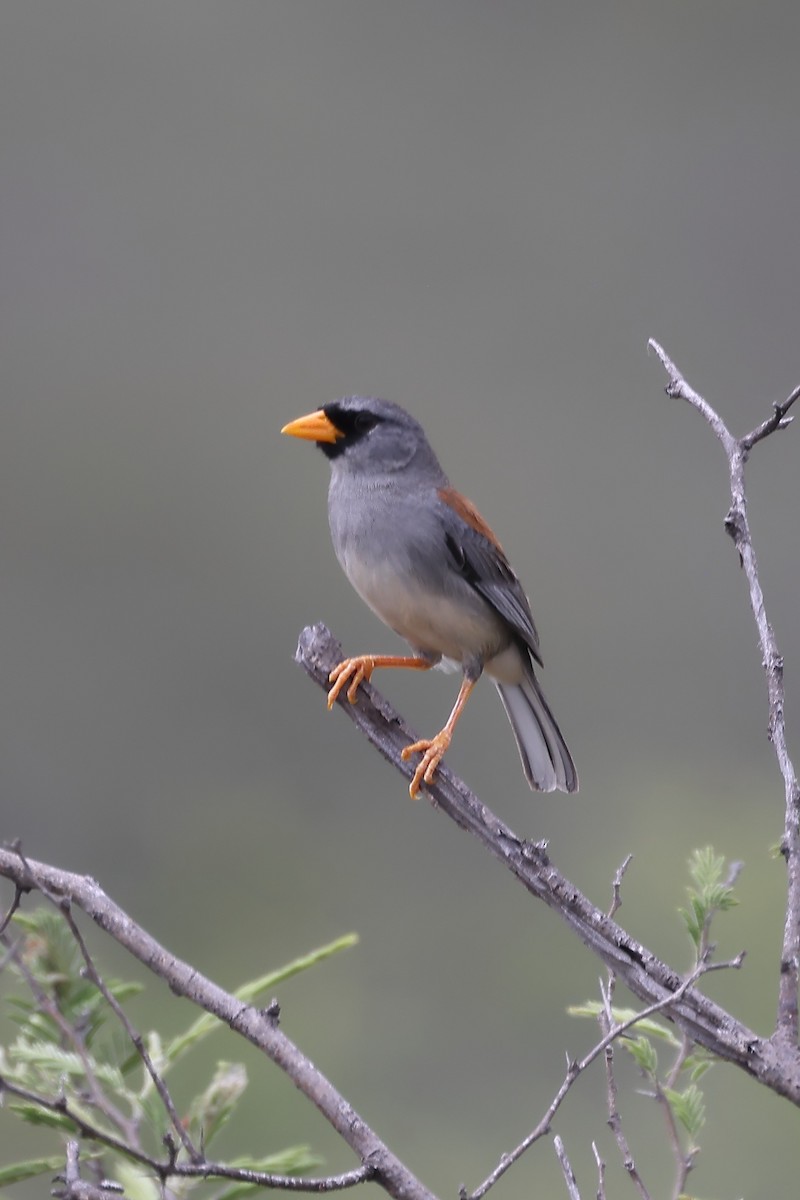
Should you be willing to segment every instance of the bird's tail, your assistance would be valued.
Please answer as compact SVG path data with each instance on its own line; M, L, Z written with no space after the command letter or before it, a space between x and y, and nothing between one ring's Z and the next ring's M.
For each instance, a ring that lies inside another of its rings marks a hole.
M532 669L521 685L495 683L514 732L525 775L532 789L542 791L559 790L570 793L578 791L578 777L572 757Z

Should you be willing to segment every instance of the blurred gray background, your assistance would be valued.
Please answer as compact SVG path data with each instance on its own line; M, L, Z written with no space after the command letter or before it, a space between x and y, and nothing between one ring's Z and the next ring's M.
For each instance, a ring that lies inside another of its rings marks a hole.
M795 4L286 0L249 2L6 2L0 15L0 562L2 837L21 837L28 854L91 874L168 946L229 987L352 928L360 947L280 989L285 1027L411 1168L442 1196L478 1181L541 1117L571 1055L589 1048L595 1031L566 1017L565 1006L596 994L600 964L498 867L403 784L291 661L301 626L323 618L352 653L398 646L349 589L328 543L323 456L278 435L282 423L344 393L382 394L420 417L448 472L496 528L531 595L545 656L544 685L577 761L583 787L576 797L530 795L494 688L477 689L448 760L521 835L549 839L554 860L597 902L607 904L614 869L632 851L622 923L681 970L691 961L678 916L691 848L708 844L744 863L739 908L719 922L720 955L749 950L742 973L708 980L708 991L763 1033L774 1019L785 872L770 854L782 831L782 787L766 736L766 690L744 580L721 523L729 502L724 455L698 416L663 394L664 372L645 344L654 335L738 433L756 425L800 380L799 88L800 8ZM795 1111L723 1065L707 1077L709 1119L692 1188L705 1197L786 1196L800 1166ZM758 447L748 468L752 521L770 616L786 659L789 735L798 755L800 429ZM249 1110L218 1149L228 1154L309 1139L336 1171L353 1159L277 1071L220 1033L208 1059L245 1057L252 1080ZM593 1137L609 1161L609 1184L628 1194L606 1123L600 1066L575 1089L557 1122L583 1189L594 1193ZM626 1131L653 1195L667 1195L673 1169L659 1115L636 1097L637 1076L620 1063ZM421 732L438 729L455 696L455 679L375 678ZM542 1143L496 1188L497 1199L565 1194L551 1147ZM192 1014L151 985L134 1018L177 1031ZM23 1145L14 1119L0 1113L0 1159Z

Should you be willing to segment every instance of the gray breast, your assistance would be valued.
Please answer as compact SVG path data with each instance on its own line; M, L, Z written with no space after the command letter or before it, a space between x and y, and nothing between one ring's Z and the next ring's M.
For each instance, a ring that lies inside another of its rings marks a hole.
M468 657L491 658L508 644L508 630L494 609L452 569L434 506L425 504L420 493L402 494L391 484L365 486L362 480L333 474L329 496L329 518L333 545L342 568L356 591L381 620L417 649L461 662Z

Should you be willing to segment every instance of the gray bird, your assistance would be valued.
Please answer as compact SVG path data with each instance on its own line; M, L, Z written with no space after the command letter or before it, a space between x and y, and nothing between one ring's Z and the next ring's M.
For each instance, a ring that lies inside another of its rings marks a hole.
M351 584L377 616L411 645L413 656L361 655L343 660L330 674L329 709L346 686L349 702L354 703L358 687L378 666L426 670L439 664L462 669L463 677L457 700L443 729L431 739L423 739L403 749L402 759L422 753L408 791L416 799L422 783L431 783L471 691L484 670L493 678L512 726L528 783L534 790L576 792L578 779L573 760L534 673L534 662L542 666L538 637L528 599L498 540L472 504L450 484L418 422L396 404L374 398L347 397L287 424L281 433L316 442L331 464L328 513L334 551Z

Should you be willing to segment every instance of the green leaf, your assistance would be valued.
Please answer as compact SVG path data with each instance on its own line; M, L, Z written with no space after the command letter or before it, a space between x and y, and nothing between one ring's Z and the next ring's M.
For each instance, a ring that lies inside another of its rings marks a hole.
M70 981L79 978L77 967L78 952L71 934L61 916L51 909L42 907L29 913L18 911L12 920L26 933L23 954L26 967L42 985L57 991L60 995Z
M157 1183L151 1176L144 1173L145 1168L140 1164L117 1158L114 1163L113 1173L114 1179L124 1187L124 1200L158 1200L162 1193Z
M62 1031L54 1019L47 1014L40 1012L32 1012L27 1021L20 1021L23 1035L27 1040L33 1041L37 1040L59 1044L63 1036Z
M138 995L144 991L144 985L135 981L107 980L106 987L119 1003Z
M688 888L688 907L678 909L696 950L700 950L705 943L712 918L718 912L728 911L738 903L731 885L724 882L725 858L716 854L711 846L700 850L695 850L689 860L689 871L693 886Z
M670 1029L656 1020L648 1017L637 1021L628 1034L620 1035L623 1037L632 1036L632 1030L658 1038L677 1049L681 1044L679 1040ZM578 1006L568 1006L567 1011L568 1015L575 1017L590 1017L596 1019L604 1010L604 1006L598 1001L589 1000ZM635 1018L637 1014L637 1010L612 1006L612 1016L616 1024L622 1024Z
M189 1114L190 1129L193 1135L202 1134L204 1145L208 1145L219 1130L227 1121L234 1111L237 1103L247 1086L247 1074L243 1065L220 1062L211 1083L205 1092L195 1098L190 1105Z
M233 993L236 998L246 1003L252 1003L261 995L278 984L343 950L350 948L358 943L358 935L352 932L291 962L283 967L242 985ZM165 1063L172 1065L184 1052L221 1026L217 1018L211 1014L205 1014L199 1018L182 1034L173 1039L166 1048L164 1054Z
M270 1155L259 1158L243 1156L230 1160L229 1165L239 1168L277 1174L296 1174L323 1165L324 1160L313 1153L308 1145L301 1144L287 1147Z
M0 1168L0 1187L10 1186L41 1174L51 1174L60 1170L64 1165L64 1157L62 1155L13 1164Z
M239 1200L239 1198L250 1194L257 1190L261 1190L260 1185L252 1183L243 1182L235 1183L224 1189L218 1195L216 1200Z
M689 891L689 907L685 909L678 909L685 923L688 933L695 947L699 949L705 927L708 913L705 906L697 895Z
M697 1049L684 1060L682 1070L688 1073L690 1078L693 1083L697 1082L713 1064L713 1060L704 1051Z
M140 1118L146 1127L154 1131L162 1130L165 1123L165 1112L161 1097L154 1088L147 1095L138 1099L136 1107Z
M46 1126L72 1132L76 1132L76 1126L71 1119L63 1115L41 1107L32 1103L10 1103L7 1109L16 1113L29 1124Z
M698 890L703 890L719 882L724 868L724 857L716 855L712 847L708 846L702 849L695 849L689 859L689 869L690 875Z
M234 1160L234 1165L241 1166L246 1166L251 1169L266 1172L284 1174L294 1174L312 1169L324 1164L324 1159L314 1154L308 1145L301 1144L295 1146L291 1146L260 1159L250 1159Z
M705 1109L703 1093L693 1082L682 1093L665 1087L664 1092L676 1118L684 1127L692 1138L696 1137L705 1122Z
M77 1053L64 1050L48 1042L28 1041L20 1036L9 1048L9 1055L18 1064L26 1063L36 1067L42 1073L50 1072L73 1079L83 1080L86 1075L87 1065L97 1079L119 1093L125 1093L124 1081L118 1069L111 1064L96 1061L92 1056L87 1056L86 1061Z
M641 1070L651 1077L655 1077L658 1065L658 1057L655 1048L646 1036L635 1038L624 1038L623 1044Z

